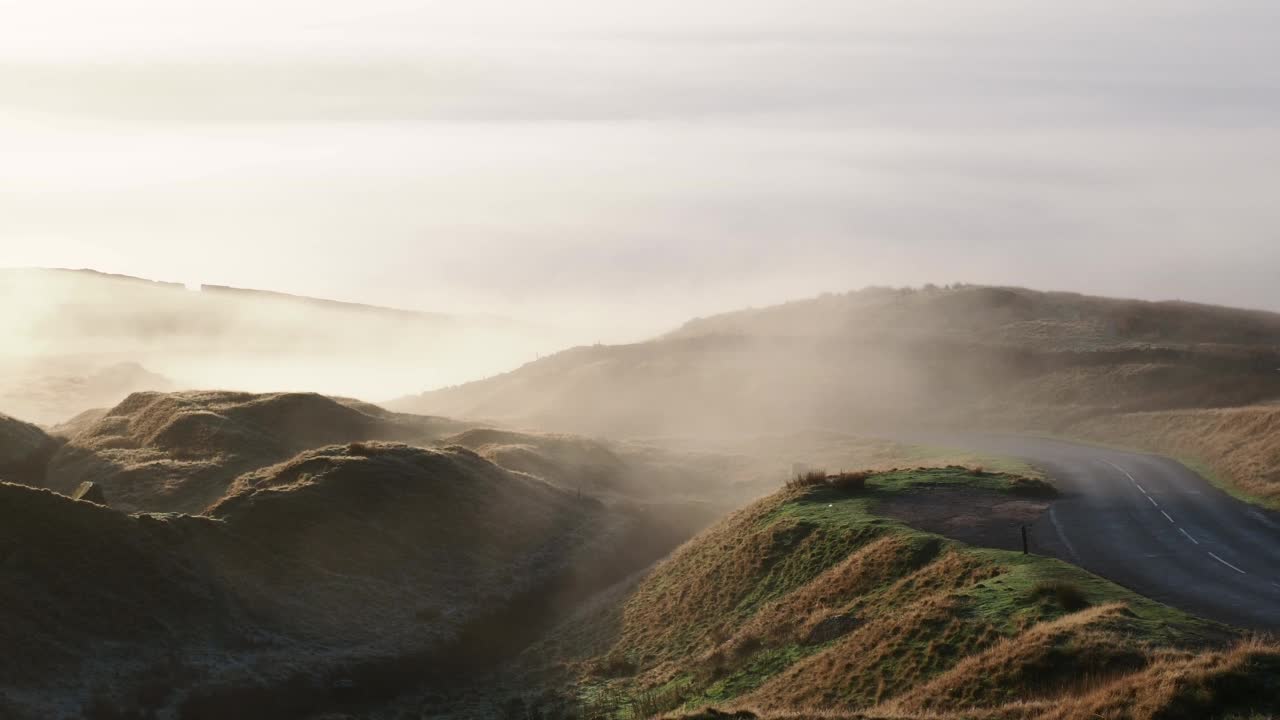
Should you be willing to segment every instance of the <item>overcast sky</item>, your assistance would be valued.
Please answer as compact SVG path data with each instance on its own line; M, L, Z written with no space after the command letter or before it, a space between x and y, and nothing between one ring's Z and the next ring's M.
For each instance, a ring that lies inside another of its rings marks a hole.
M237 285L425 309L547 316L584 324L595 337L617 341L654 332L694 315L875 284L987 282L1153 298L1179 298L1280 309L1280 2L1256 0L971 0L961 2L895 0L503 1L338 0L0 0L0 266L88 267L167 280Z

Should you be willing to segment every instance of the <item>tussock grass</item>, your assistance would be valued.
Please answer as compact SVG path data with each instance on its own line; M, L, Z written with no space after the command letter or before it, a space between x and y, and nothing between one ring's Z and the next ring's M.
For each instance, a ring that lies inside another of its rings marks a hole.
M788 490L793 491L819 487L829 487L846 492L857 492L865 489L868 478L873 474L869 471L853 472L842 471L835 474L829 474L824 470L813 470L802 474L798 474L793 478L787 480L784 486Z
M592 693L611 692L624 696L678 686L686 714L703 707L756 712L761 718L1033 718L1071 698L1112 698L1123 687L1133 688L1158 667L1186 674L1205 658L1237 652L1215 649L1232 634L1224 628L1169 609L1057 560L1004 551L976 549L896 523L874 513L877 501L904 492L925 492L938 487L975 487L1015 495L1026 490L1014 477L962 467L909 469L867 474L856 493L842 491L825 472L800 477L781 492L743 509L690 542L644 577L625 601L606 655L621 654L634 665L625 677L582 678ZM1149 694L1110 706L1097 701L1108 717L1152 717L1175 700ZM1269 682L1259 673L1276 647L1258 644L1259 665L1238 662L1236 678L1248 686ZM1207 678L1197 696L1218 692ZM1089 718L1084 709L1061 718ZM1226 667L1220 658L1204 667Z
M1051 597L1064 610L1071 612L1081 610L1089 606L1089 602L1083 591L1077 586L1069 582L1058 580L1044 580L1037 583L1032 590L1032 595L1038 598Z

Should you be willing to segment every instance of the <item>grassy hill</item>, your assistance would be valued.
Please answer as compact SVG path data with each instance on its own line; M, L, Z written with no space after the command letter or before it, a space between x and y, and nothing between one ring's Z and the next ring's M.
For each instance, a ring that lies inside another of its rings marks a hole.
M494 465L463 447L429 450L388 443L363 443L323 447L242 477L207 516L131 515L33 488L0 483L0 645L23 650L0 656L0 718L88 717L255 718L309 717L321 712L382 702L408 687L447 686L508 654L564 607L658 558L694 530L680 518L634 504L605 504Z
M635 345L574 348L503 375L398 401L390 408L460 417L492 418L514 424L627 436L686 436L716 438L819 428L869 432L926 427L1067 433L1075 427L1122 415L1248 406L1280 398L1280 315L1178 302L1156 303L1007 288L961 286L904 290L872 289L696 320L663 337ZM1280 486L1266 477L1227 475L1227 479L1280 502Z
M884 505L960 489L1009 501L1043 495L1043 485L1012 476L943 468L846 475L802 483L744 508L683 546L650 571L585 606L521 656L508 672L524 681L489 691L492 702L532 709L546 717L728 717L694 711L707 706L745 711L764 718L885 718L950 720L1223 717L1233 713L1280 712L1280 648L1170 609L1055 559L965 545L884 515Z
M443 419L392 413L369 404L304 393L255 394L219 391L193 391L176 393L135 393L101 416L91 415L50 460L44 486L67 495L85 480L101 484L111 505L125 510L200 513L223 496L234 479L245 472L275 464L305 450L335 443L365 440L407 441L426 445L463 427Z

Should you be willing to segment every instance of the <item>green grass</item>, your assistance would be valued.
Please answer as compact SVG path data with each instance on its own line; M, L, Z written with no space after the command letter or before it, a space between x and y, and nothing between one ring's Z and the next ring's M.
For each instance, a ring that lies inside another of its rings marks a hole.
M905 464L920 465L924 466L937 464L941 462L968 467L981 467L990 472L1009 474L1032 478L1044 478L1043 471L1026 461L1010 457L977 453L962 449L938 446L906 444L897 448Z
M689 708L731 700L757 688L770 678L779 673L811 651L798 645L789 645L779 648L768 648L751 656L748 662L734 669L724 677L716 680L706 687L699 696L687 702L685 706Z
M1011 629L1022 620L1046 621L1065 613L1048 598L1037 598L1034 590L1039 583L1066 583L1079 590L1091 606L1119 602L1128 606L1132 626L1138 633L1154 642L1178 645L1216 640L1224 635L1222 626L1187 614L1151 600L1073 565L1053 558L985 548L970 548L965 551L1003 569L1001 574L978 583L965 592L973 601L973 610L992 622Z

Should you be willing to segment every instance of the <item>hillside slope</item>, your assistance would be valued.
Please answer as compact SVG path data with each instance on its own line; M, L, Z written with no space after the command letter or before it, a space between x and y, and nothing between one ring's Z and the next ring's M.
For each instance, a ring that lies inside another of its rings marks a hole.
M1006 288L963 286L914 290L872 289L697 320L662 338L634 345L574 348L503 375L398 401L389 406L407 411L490 418L516 424L618 435L719 437L818 428L870 432L923 427L1056 432L1090 419L1120 414L1241 406L1280 398L1280 315L1176 302L1155 303Z
M67 495L85 480L101 484L111 505L125 510L199 513L222 497L233 480L245 472L275 464L311 447L362 440L389 440L425 444L459 430L463 426L441 419L392 413L372 405L301 393L254 394L218 391L172 393L135 393L100 417L87 423L52 457L44 486Z
M1038 488L1014 478L949 468L844 476L785 490L745 508L698 536L642 577L589 604L524 654L510 672L528 683L519 701L552 717L590 717L592 712L621 712L624 717L691 711L700 707L743 708L767 718L869 717L989 720L1116 717L1150 719L1280 711L1280 646L1243 640L1233 632L1160 605L1055 559L1000 550L980 549L913 528L881 514L881 506L963 489L1013 501ZM568 691L538 694L539 685Z
M322 448L241 478L208 517L129 515L24 486L0 484L0 644L24 651L0 657L0 717L15 718L148 716L161 711L183 719L308 717L320 711L381 700L412 686L451 683L454 675L491 664L513 650L555 610L659 557L692 531L638 506L611 506L505 470L462 448L428 450L393 444L366 443Z

